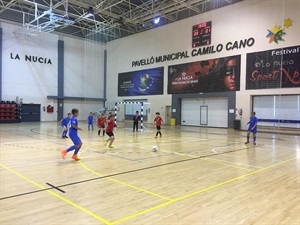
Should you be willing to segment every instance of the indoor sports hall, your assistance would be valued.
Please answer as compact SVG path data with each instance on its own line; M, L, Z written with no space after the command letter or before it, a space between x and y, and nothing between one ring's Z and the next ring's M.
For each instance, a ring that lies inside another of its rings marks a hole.
M300 225L300 0L294 0L70 0L0 0L0 43L2 50L0 54L0 225L103 225L193 225Z

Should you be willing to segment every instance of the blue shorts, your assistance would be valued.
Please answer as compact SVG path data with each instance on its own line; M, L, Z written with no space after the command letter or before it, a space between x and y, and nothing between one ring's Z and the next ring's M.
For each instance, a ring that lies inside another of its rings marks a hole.
M75 145L77 145L81 143L81 140L78 135L70 135L69 133L69 136L74 144Z
M248 128L248 132L251 132L255 134L257 133L257 129L250 130L252 129L250 128Z

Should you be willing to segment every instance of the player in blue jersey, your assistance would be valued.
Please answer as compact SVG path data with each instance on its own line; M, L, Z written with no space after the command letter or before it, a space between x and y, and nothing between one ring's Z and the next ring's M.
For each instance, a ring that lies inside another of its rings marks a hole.
M90 130L90 125L92 128L92 130L94 130L93 127L93 122L94 118L92 114L92 112L90 112L90 114L87 119L88 121L88 130Z
M63 118L60 122L61 127L62 125L63 130L62 134L62 138L68 138L67 135L69 124L71 117L71 113L69 113L68 112L67 117Z
M65 159L66 154L71 151L75 150L74 154L72 155L72 159L76 160L76 161L80 160L77 155L82 145L81 139L79 138L78 134L78 130L82 130L82 129L78 127L78 119L77 121L78 113L78 109L72 109L72 115L73 115L70 121L70 123L69 136L74 144L74 145L65 150L62 150L61 153L63 159Z
M251 115L250 120L247 124L249 125L247 133L247 141L244 143L247 144L249 143L250 133L253 133L253 144L256 145L256 139L257 127L258 119L255 115L257 114L254 112L252 112Z

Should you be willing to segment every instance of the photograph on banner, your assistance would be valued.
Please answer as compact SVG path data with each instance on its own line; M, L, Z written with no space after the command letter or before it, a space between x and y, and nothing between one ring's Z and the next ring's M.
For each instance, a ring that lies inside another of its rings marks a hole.
M285 88L300 87L300 46L296 46L292 47L282 48L252 53L247 54L246 81L246 89L258 89L281 88Z
M123 73L119 73L118 76L118 96L130 96L153 95L159 95L163 94L163 84L164 70L163 66L158 68L149 69L143 70Z
M190 63L168 66L168 94L192 93L207 92L240 91L240 67L241 55L236 55L234 56L204 60Z

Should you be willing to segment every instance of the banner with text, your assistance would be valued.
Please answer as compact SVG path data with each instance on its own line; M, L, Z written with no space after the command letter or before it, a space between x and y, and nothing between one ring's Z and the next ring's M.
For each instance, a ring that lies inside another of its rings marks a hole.
M238 56L233 56L200 61L189 63L170 66L168 68L168 94L191 93L230 91L236 91L240 90L240 67L241 55L236 55Z
M252 53L248 53L247 56L246 84L246 89L260 89L279 88L283 88L300 87L300 46L291 47L283 48Z
M129 96L152 95L158 95L163 94L163 86L164 68L162 67L158 67L160 68L149 69L137 71L122 73L118 73L118 96Z

